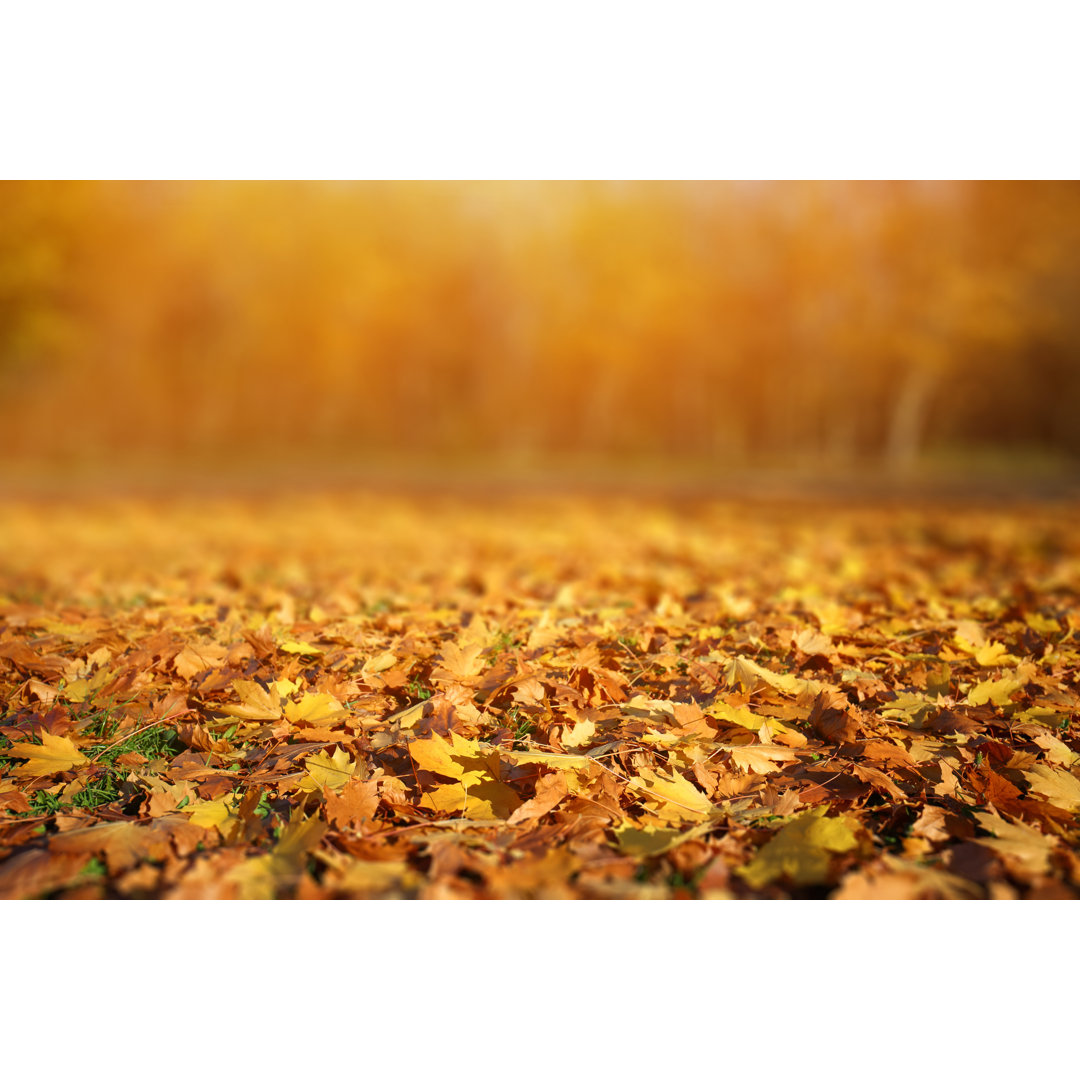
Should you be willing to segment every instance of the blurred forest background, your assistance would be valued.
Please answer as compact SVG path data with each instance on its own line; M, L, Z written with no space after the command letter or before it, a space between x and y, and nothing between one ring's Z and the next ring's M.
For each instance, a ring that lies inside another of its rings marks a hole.
M311 483L398 475L519 477L676 477L704 485L771 470L887 478L946 472L963 475L1075 476L1080 450L1080 184L1062 182L679 182L534 182L7 182L0 185L0 463L7 486L57 479L301 476Z

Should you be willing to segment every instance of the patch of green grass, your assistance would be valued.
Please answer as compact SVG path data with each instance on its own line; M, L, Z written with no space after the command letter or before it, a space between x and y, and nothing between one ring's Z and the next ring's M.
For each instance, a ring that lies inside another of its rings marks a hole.
M79 876L97 878L106 876L107 871L107 867L98 857L94 856L89 861L81 870Z
M498 657L505 651L517 647L518 643L515 635L508 631L500 631L494 643L491 648L488 660L489 666L493 666L497 661Z
M412 697L422 701L431 698L431 690L424 687L420 684L419 680L414 678L408 685L407 689Z
M526 717L521 717L516 706L506 716L511 729L513 742L513 749L518 750L527 749L526 739L535 729L535 725Z

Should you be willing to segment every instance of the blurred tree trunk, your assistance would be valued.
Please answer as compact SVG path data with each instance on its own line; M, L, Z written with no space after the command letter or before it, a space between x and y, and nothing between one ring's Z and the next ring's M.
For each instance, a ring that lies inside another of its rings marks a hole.
M907 471L914 465L922 449L932 397L939 380L939 372L922 365L912 365L906 371L901 384L893 402L885 444L885 456L888 466L895 471Z

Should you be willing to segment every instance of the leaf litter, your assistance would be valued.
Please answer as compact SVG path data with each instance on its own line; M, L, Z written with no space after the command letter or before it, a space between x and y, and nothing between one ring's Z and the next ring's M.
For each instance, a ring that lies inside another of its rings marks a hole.
M0 896L78 898L1075 898L1079 888L1080 741L1077 737L1080 515L1071 505L919 507L520 498L511 501L303 495L286 498L7 504L0 525Z

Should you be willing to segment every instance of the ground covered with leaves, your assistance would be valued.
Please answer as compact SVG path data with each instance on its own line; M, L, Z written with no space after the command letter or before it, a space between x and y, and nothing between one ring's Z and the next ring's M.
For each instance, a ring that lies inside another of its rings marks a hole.
M1074 898L1080 889L1080 739L1077 732L1080 512L1072 506L861 506L563 499L463 500L298 494L287 498L8 502L0 521L0 896L80 898Z

